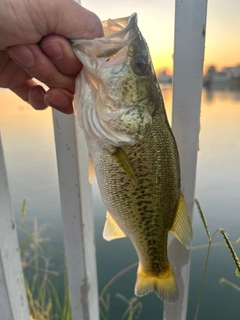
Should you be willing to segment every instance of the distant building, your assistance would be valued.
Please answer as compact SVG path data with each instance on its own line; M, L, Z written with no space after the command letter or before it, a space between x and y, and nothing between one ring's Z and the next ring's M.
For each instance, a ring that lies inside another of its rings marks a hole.
M166 70L161 71L158 75L157 78L160 84L161 83L172 83L172 76L167 74Z
M232 71L234 78L236 78L240 77L240 65L234 67L233 66Z
M226 67L219 71L214 67L216 66L210 66L207 71L206 75L203 78L203 86L209 89L240 89L240 65L239 65L235 67Z

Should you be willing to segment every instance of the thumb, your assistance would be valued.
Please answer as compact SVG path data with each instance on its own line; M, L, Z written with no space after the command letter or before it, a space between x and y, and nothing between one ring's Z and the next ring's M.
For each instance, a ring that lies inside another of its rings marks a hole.
M52 10L48 10L51 17L47 22L49 27L48 34L51 33L57 34L65 37L69 39L75 39L79 38L84 39L91 39L103 36L103 31L101 22L97 15L83 7L79 4L73 0L52 0L50 5Z

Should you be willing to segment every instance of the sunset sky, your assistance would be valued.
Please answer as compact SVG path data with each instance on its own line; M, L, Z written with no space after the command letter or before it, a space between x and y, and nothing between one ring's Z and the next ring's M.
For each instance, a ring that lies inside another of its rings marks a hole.
M82 5L93 11L99 16L101 20L105 20L109 18L117 18L130 15L134 12L138 12L139 27L149 46L154 66L156 70L166 68L171 72L172 70L172 60L174 36L174 16L175 0L129 0L115 1L109 0L105 1L95 0L82 0ZM240 0L208 0L208 8L205 53L205 68L210 65L214 64L219 68L240 64Z

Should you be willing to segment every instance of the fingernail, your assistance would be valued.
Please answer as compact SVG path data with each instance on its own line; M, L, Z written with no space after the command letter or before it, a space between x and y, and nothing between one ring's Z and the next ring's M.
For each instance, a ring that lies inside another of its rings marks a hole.
M40 90L36 90L33 94L34 101L35 100L39 102L43 102L44 100L44 94L45 94L44 92Z
M63 50L61 45L57 42L52 42L54 43L50 43L44 44L43 43L42 48L49 57L54 60L58 60L62 58L63 58Z
M63 109L67 107L70 103L70 101L68 97L62 93L56 90L57 91L51 92L51 95L46 97L47 102L51 105L50 106L59 108Z
M35 59L32 53L28 47L24 46L18 46L16 47L10 48L8 51L9 55L18 63L27 68L31 67L34 65L35 61Z

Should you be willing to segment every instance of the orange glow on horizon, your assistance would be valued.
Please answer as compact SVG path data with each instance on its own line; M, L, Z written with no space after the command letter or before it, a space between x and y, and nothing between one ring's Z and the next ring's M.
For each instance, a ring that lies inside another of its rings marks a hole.
M165 54L163 57L160 57L160 54L156 53L152 53L154 54L151 54L152 60L153 65L155 70L157 74L161 71L164 70L166 70L168 74L172 74L173 70L173 65L172 56L170 55Z
M226 67L234 67L240 65L240 46L233 51L228 53L219 51L217 55L216 56L217 49L210 46L208 47L206 46L205 52L205 56L203 68L203 73L205 74L207 70L210 66L215 66L217 70L221 70ZM156 73L160 72L158 71L166 70L168 74L172 74L173 72L173 66L172 53L165 53L161 58L161 54L158 52L153 52L152 54L151 52L152 62Z

